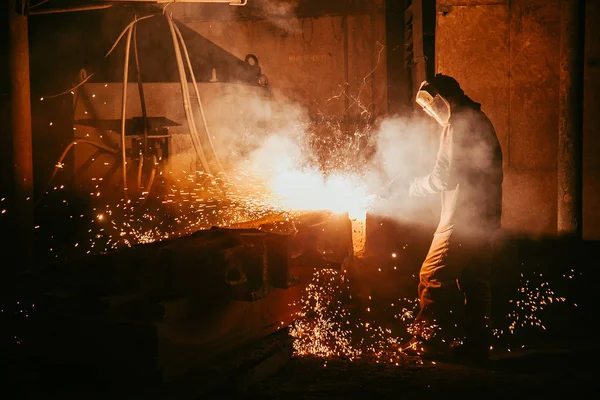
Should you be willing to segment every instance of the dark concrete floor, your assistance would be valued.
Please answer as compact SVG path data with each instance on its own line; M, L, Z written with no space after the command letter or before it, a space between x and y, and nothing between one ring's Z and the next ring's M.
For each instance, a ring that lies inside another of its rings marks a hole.
M487 366L469 366L407 358L398 365L378 363L368 359L359 361L330 360L326 361L314 358L292 358L284 368L239 398L266 399L343 399L355 398L376 399L395 399L416 396L420 398L459 396L466 398L545 398L579 398L597 393L596 383L598 366L594 361L600 353L600 348L589 347L580 349L545 349L516 351L511 354L495 354Z
M519 316L519 321L535 322L534 326L512 336L503 343L511 345L512 352L496 350L489 365L476 367L402 357L391 363L366 357L356 361L295 356L267 379L259 382L250 390L236 394L222 390L213 396L196 397L203 399L325 399L350 398L387 399L411 396L428 397L452 396L498 398L577 398L594 394L598 367L594 360L600 355L600 347L596 346L594 328L598 301L595 295L598 270L591 265L575 261L563 262L555 253L548 251L558 246L545 245L539 249L534 246L519 248L506 256L508 260L499 271L496 314L498 326L505 329ZM352 294L352 302L344 305L356 321L373 321L382 326L399 326L397 316L400 297L414 295L420 253L397 262L364 266L348 275L350 284L343 290L336 289L342 282L338 279L330 279L330 274L321 274L321 294L334 293L329 311L324 317L346 323L347 316L341 316L336 302L341 295ZM82 385L76 373L65 376L53 364L39 369L27 359L21 366L1 364L0 383L6 388L14 388L13 394L0 398L71 399L134 399L175 398L171 396L156 397L146 384L127 391L109 390L100 382L96 385ZM583 265L573 275L571 265ZM563 258L572 257L570 252L562 251ZM538 318L543 321L544 330L537 324ZM34 377L30 376L30 369L38 371ZM532 321L532 309L537 313ZM406 267L396 269L395 264ZM11 375L3 372L12 369ZM398 251L398 258L404 255ZM8 376L11 382L4 381Z

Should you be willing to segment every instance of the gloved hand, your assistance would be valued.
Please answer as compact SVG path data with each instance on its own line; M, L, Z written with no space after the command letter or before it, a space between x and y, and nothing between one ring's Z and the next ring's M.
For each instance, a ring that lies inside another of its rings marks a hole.
M431 179L430 174L426 176L413 178L410 181L408 192L409 196L414 197L427 196L425 195L431 194L435 192L431 184Z

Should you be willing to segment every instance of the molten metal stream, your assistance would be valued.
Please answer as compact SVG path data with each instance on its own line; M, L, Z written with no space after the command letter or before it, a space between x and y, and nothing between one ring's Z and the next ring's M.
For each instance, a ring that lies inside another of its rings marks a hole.
M366 212L364 216L356 217L350 216L351 225L352 233L352 241L353 253L355 258L364 258L365 254L366 246Z

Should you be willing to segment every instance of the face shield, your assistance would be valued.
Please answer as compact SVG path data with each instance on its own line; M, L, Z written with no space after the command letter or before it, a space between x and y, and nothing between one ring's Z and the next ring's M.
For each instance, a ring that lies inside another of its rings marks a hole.
M428 83L423 81L416 97L416 103L423 108L423 109L428 115L432 117L442 126L448 125L451 113L450 106L447 100L438 94L433 95L427 90L422 89Z

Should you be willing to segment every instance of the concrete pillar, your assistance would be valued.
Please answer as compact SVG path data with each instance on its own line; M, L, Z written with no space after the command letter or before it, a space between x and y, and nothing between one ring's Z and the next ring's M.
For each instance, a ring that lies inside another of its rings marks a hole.
M9 30L10 112L10 123L13 151L13 171L14 183L13 216L15 232L15 257L13 262L17 272L25 272L32 269L34 257L34 212L31 110L29 59L28 28L25 1L11 0L8 9Z
M561 0L560 68L558 149L557 166L558 193L557 228L559 236L568 236L581 239L582 231L582 175L583 115L583 84L584 62L585 12L585 0Z
M385 24L386 34L387 86L388 112L392 115L407 115L412 112L414 103L413 98L412 87L411 70L405 60L405 49L407 46L405 35L406 28L405 19L406 4L408 0L404 0L400 2L390 2L386 3L386 19Z
M413 89L412 98L414 104L414 98L421 83L427 79L427 59L425 55L423 37L424 32L423 19L424 5L422 0L414 0L410 6L410 11L412 14L412 33L413 55L413 61L414 65L413 70Z

